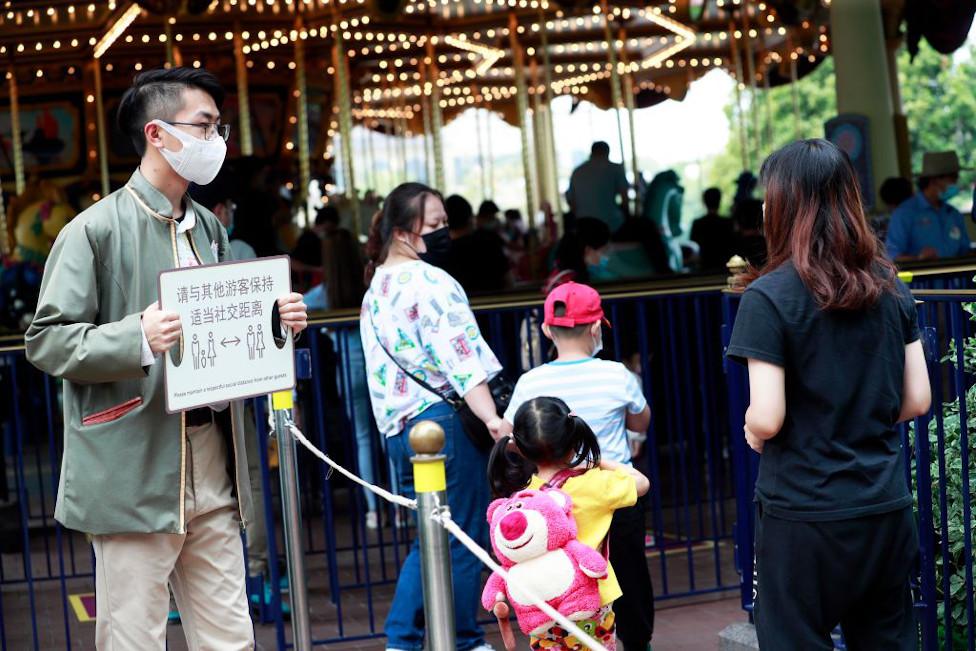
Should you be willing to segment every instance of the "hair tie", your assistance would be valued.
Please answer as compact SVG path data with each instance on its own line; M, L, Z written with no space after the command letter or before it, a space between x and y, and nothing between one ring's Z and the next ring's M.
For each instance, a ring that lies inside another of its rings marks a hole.
M578 417L577 413L575 411L571 411L568 413L568 417L572 417L574 418Z

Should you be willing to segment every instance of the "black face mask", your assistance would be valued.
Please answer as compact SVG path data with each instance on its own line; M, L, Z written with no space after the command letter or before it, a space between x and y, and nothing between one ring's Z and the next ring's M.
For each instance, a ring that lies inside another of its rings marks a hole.
M443 227L422 236L427 251L419 254L420 259L425 262L434 266L442 268L446 266L451 246L451 240L448 227Z

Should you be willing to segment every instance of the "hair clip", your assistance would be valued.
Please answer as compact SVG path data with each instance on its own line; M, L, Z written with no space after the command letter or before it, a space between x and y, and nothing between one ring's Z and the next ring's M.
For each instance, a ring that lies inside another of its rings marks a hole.
M571 411L568 413L568 417L578 417L577 413L575 411Z

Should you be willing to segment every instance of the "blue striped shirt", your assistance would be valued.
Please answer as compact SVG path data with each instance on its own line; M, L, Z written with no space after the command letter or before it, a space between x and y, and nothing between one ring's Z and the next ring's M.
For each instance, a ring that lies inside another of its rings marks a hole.
M505 419L513 424L516 411L523 403L537 397L557 397L566 402L570 409L587 423L597 436L603 457L624 464L630 464L631 458L625 424L626 414L640 414L648 404L636 376L620 363L593 358L565 362L552 362L528 371L517 382Z

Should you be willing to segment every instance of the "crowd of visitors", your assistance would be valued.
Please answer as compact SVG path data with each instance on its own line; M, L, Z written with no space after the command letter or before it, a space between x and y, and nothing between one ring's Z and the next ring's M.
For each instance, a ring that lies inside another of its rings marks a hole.
M706 214L692 223L689 243L681 242L684 187L671 169L655 176L634 211L625 172L600 141L570 179L562 233L551 207L543 206L543 222L528 228L522 215L485 199L479 206L416 182L392 189L372 219L365 248L329 200L300 234L292 228L291 207L276 169L253 158L223 164L226 147L215 122L224 95L214 76L202 70L178 68L143 73L121 99L120 123L143 159L127 184L72 221L66 198L42 182L18 199L13 262L22 270L45 270L25 341L29 361L64 381L65 453L56 519L91 536L97 562L98 646L161 648L171 589L177 599L191 646L253 647L238 527L247 527L248 575L268 573L264 509L252 513L251 495L263 502L258 460L265 455L249 407L238 400L169 415L162 407L162 357L183 344L179 316L159 308L156 280L167 269L289 253L295 281L307 294L283 293L277 300L281 327L299 334L307 325L307 309L359 311L359 331L329 332L358 474L371 484L388 472L398 493L415 496L408 433L420 420L437 422L445 432L446 480L451 516L477 543L489 547L489 498L548 491L576 520L579 541L604 555L602 570L590 572L600 601L591 611L571 613L612 650L618 639L628 651L648 650L655 621L644 534L648 479L632 465L652 416L640 375L621 363L601 358L606 320L596 284L630 276L628 255L644 273L723 272L733 255L749 262L728 357L748 366L752 399L745 418L745 439L762 457L756 491L758 508L755 617L761 643L769 648L825 648L839 623L852 647L914 648L914 623L908 579L918 545L896 424L928 411L930 394L914 304L893 263L970 254L969 222L948 202L958 193L959 161L954 151L925 154L916 193L905 179L886 180L880 193L891 220L868 224L853 166L840 149L822 139L796 142L771 155L761 170L764 200L754 196L759 179L743 172L726 218L719 187L703 192ZM523 374L513 388L471 309L468 295L498 292L537 281L546 293L542 322L524 320L518 335L532 346L551 340L555 359ZM451 551L458 650L490 650L479 625L480 607L519 599L513 592L481 595L481 563L452 536ZM385 629L389 651L419 651L425 644L419 548L416 537L400 571ZM532 649L579 649L566 630L551 624L529 630ZM377 498L366 492L365 524L372 530L381 525ZM519 512L499 529L520 538L529 519ZM188 482L175 461L188 453L192 460ZM196 235L213 243L201 254L193 244ZM883 555L875 543L880 534L889 543ZM147 246L166 255L136 255ZM851 367L851 350L865 361Z
M559 215L545 202L531 226L518 209L502 210L492 199L483 200L475 210L469 199L455 194L444 198L449 228L439 265L457 279L468 294L475 296L540 285L544 289L565 278L596 283L682 273L722 274L733 255L761 268L766 258L762 201L756 198L757 177L745 171L737 179L730 204L723 206L724 190L711 186L700 195L705 214L683 225L684 189L677 174L668 169L656 175L645 188L629 184L623 166L610 160L606 142L594 142L589 158L573 171L565 196L569 210ZM296 226L289 194L293 174L254 156L226 162L212 184L190 184L190 195L212 210L227 230L234 256L239 259L289 254L297 289L315 289L322 280L324 238L341 226L355 232L358 221L351 204L341 196L326 197L303 231ZM889 257L899 262L968 255L976 220L966 218L948 202L959 193L959 160L954 152L928 152L914 182L901 177L887 178L880 188L878 208L870 214L871 229L885 242ZM9 239L14 246L0 277L0 324L12 329L24 326L36 303L40 273L57 233L85 203L86 195L73 186L66 193L50 182L34 179L23 194L10 201ZM383 199L370 190L362 203L377 208ZM640 188L640 201L633 199Z

